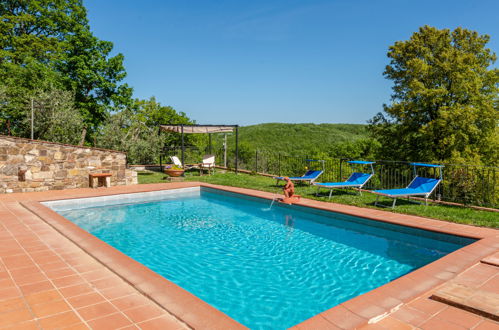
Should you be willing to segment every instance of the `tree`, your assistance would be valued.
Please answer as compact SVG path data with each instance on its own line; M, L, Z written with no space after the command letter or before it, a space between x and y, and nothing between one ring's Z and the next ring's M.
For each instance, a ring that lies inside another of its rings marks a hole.
M30 109L28 105L33 96L42 92L50 92L56 90L60 91L64 89L61 80L60 74L52 70L46 65L32 59L21 65L17 65L10 63L6 63L0 64L3 70L0 69L0 87L3 91L2 106L0 113L0 134L5 134L28 137L29 128L26 119L29 115Z
M131 105L132 89L126 84L119 85L119 82L125 78L126 74L123 63L124 57L121 53L113 57L108 57L113 48L112 42L99 40L89 30L88 26L79 26L75 34L68 35L65 41L66 56L55 62L55 67L66 78L64 82L68 90L74 91L76 105L89 127L95 129L107 118L109 107L123 107Z
M128 162L134 164L149 164L158 162L162 146L179 145L180 135L178 134L165 132L158 134L159 128L159 124L171 123L180 124L191 124L193 123L184 113L175 111L172 107L167 106L163 106L152 97L148 100L135 100L131 106L124 109L113 114L107 123L101 129L97 138L97 145L100 147L124 151L127 152ZM192 143L197 139L191 135L185 138L185 143Z
M82 116L76 111L74 111L74 97L70 92L59 90L52 90L50 91L41 91L32 95L30 99L33 103L34 115L34 138L37 139L68 144L77 144L79 140L79 134L84 125ZM25 127L30 127L30 118L25 118L26 123Z
M486 45L490 36L460 28L451 31L447 29L441 30L424 25L406 41L399 41L389 48L390 62L383 75L394 82L392 98L392 103L384 106L384 113L378 113L370 122L370 132L383 144L384 158L420 161L464 161L492 163L498 161L499 139L498 129L499 117L498 98L499 70L490 66L496 61L496 56Z
M132 164L146 164L155 163L156 158L159 154L161 143L160 138L157 133L157 128L148 127L144 122L138 121L135 115L131 109L127 108L112 115L107 122L101 129L97 138L97 146L104 148L123 151L127 153L128 162Z
M113 47L112 43L100 40L91 33L82 0L9 0L0 2L0 80L7 86L10 97L4 121L8 120L13 123L14 131L19 131L16 126L26 114L17 105L23 102L15 97L25 97L35 85L37 89L43 88L47 91L54 88L67 90L75 94L76 110L80 112L88 128L93 132L106 118L110 107L123 107L130 104L132 90L125 84L119 84L126 74L123 65L123 55L119 54L113 57L109 55ZM48 88L40 87L46 79L40 76L41 71L45 77L50 76Z
M143 123L148 127L158 130L160 124L194 124L194 121L188 118L184 112L177 112L172 106L163 106L153 97L147 100L135 100L132 107L135 115L135 120ZM177 133L168 132L160 131L161 139L161 146L172 147L180 147L181 143L181 135ZM189 134L184 136L184 141L185 145L200 145L208 137L204 134Z

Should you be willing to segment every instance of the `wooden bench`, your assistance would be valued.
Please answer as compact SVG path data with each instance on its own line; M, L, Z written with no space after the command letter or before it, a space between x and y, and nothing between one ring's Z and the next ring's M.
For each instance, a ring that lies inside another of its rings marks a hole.
M112 174L110 173L90 173L89 176L89 186L92 188L96 188L102 186L106 187L110 187L111 183L110 181Z

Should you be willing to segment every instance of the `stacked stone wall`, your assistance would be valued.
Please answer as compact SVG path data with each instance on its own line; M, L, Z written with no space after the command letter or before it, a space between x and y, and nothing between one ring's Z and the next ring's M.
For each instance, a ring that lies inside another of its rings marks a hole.
M137 184L137 175L135 171L127 169L126 154L118 151L76 146L5 136L0 135L0 193L43 191L47 190L79 188L89 187L89 173L111 173L111 186Z

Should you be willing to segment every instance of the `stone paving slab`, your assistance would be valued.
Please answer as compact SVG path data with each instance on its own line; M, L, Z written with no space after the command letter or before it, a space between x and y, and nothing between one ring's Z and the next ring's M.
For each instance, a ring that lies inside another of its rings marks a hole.
M497 317L497 311L499 303L495 300L498 296L499 284L499 272L497 267L479 262L446 282L441 286L412 301L380 320L363 326L362 329L466 329L499 330L499 323ZM403 322L402 326L395 322Z
M496 253L481 260L484 263L499 267L499 252Z
M479 263L460 274L432 294L431 299L483 316L495 321L499 321L499 268L489 264Z
M471 312L475 314L489 318L495 321L499 321L499 295L485 291L479 290L455 283L450 283L434 293L431 297L431 299Z

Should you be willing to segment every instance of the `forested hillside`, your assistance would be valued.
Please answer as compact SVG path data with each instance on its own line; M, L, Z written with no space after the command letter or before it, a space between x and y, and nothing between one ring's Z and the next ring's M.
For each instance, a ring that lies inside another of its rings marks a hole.
M335 157L358 157L370 155L374 152L377 146L376 142L369 139L366 125L356 124L310 124L264 123L262 124L240 127L239 131L240 153L243 156L248 153L253 154L255 150L294 155L324 156ZM233 144L232 138L228 143Z
M253 125L240 128L240 139L252 149L292 152L302 150L313 151L311 150L326 151L332 146L344 142L353 142L363 138L367 138L366 125L354 124L309 124L264 123L264 124Z

